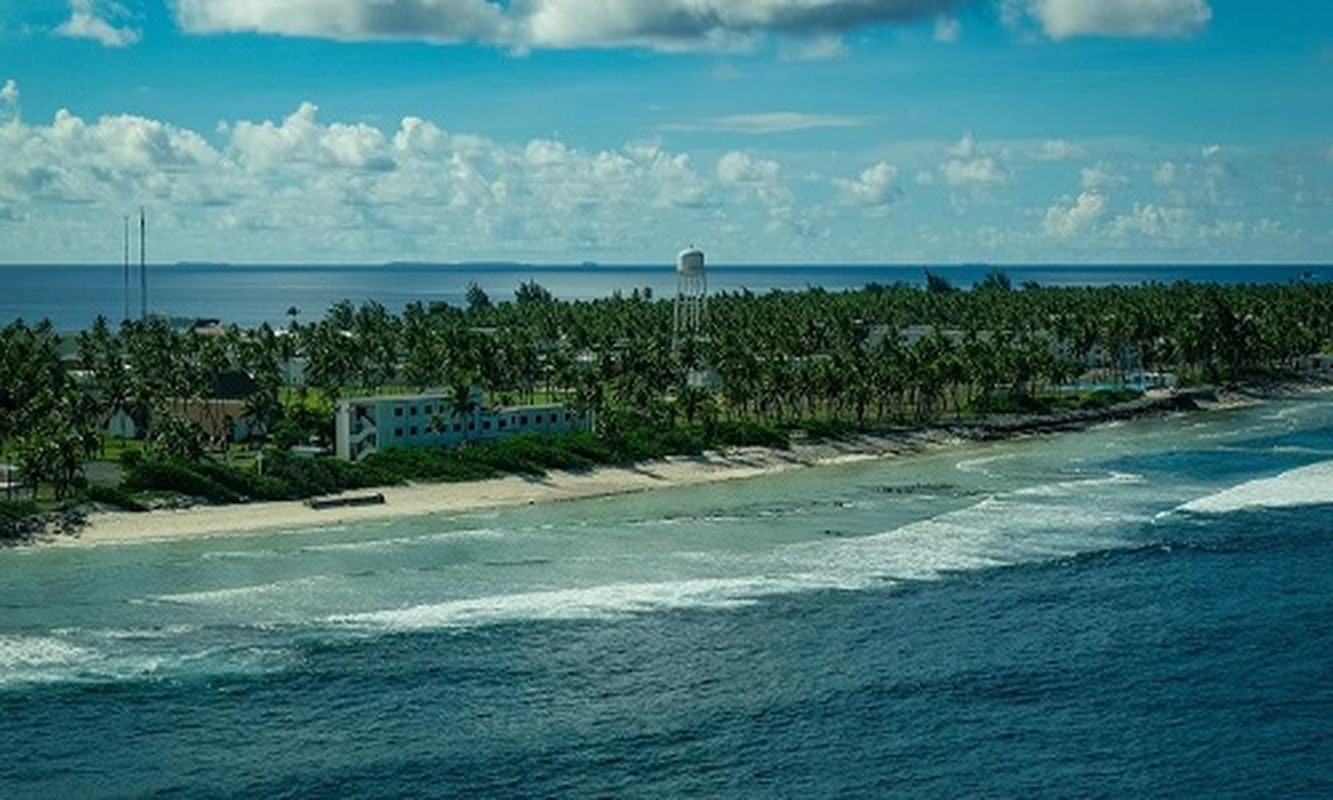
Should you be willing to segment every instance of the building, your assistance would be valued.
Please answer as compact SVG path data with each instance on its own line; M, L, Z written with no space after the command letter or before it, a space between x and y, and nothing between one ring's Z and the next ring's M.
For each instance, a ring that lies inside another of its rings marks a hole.
M339 459L359 461L379 450L394 447L456 447L466 442L493 440L521 433L551 434L591 430L591 416L586 412L576 411L560 404L507 407L486 407L482 390L473 388L466 404L459 404L442 393L348 399L339 402L336 414L335 451Z
M249 398L260 390L252 376L240 370L226 370L215 375L208 396L201 398L168 398L160 411L167 416L185 420L199 428L207 439L214 442L242 442L267 434L264 425L252 418L247 407ZM126 402L114 407L104 425L105 434L116 438L139 439L147 437L151 431L153 416L149 409Z

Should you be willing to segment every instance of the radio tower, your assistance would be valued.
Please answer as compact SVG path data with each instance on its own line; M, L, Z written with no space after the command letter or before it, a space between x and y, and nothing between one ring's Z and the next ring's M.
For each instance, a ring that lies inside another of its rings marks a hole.
M140 229L139 236L141 307L141 321L146 320L148 303L146 261L146 222L144 209L141 205L139 224Z
M130 215L123 215L124 238L123 279L123 288L124 304L122 321L128 321L130 312L130 260L131 256L130 247Z

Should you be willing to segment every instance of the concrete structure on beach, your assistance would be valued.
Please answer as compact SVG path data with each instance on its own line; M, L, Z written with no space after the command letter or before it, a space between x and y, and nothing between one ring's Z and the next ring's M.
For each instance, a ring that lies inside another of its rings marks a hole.
M467 442L494 440L522 433L550 434L591 430L591 414L574 410L561 403L507 407L487 407L482 390L473 388L464 402L441 393L432 393L347 399L339 402L336 413L335 454L343 460L359 461L380 450L392 447L456 447Z

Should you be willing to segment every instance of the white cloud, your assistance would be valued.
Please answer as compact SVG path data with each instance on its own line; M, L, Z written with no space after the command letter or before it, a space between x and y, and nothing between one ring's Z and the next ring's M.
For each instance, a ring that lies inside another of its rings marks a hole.
M0 121L7 120L16 124L21 118L20 107L21 94L17 82L13 79L8 79L0 90Z
M982 157L969 160L953 160L946 162L941 171L945 182L951 187L980 189L993 188L1005 185L1009 179L1009 172L992 157Z
M1065 239L1086 231L1092 227L1103 214L1106 204L1104 196L1098 193L1085 191L1075 199L1055 204L1048 209L1043 220L1043 228L1048 235L1056 238Z
M389 143L379 130L370 126L337 124L326 126L318 122L318 108L310 103L303 103L297 111L276 125L268 120L261 123L240 122L229 129L231 146L240 157L240 162L253 170L262 171L279 164L306 164L367 170L389 170L395 166Z
M775 178L780 171L779 165L773 161L756 160L748 154L740 151L733 151L726 154L719 159L716 170L718 178L724 183L737 184L762 182Z
M1155 184L1161 187L1170 187L1175 185L1179 179L1180 169L1177 164L1170 162L1163 162L1154 169L1153 174L1153 180Z
M947 148L945 152L949 156L956 159L965 159L972 158L976 153L977 147L974 135L970 132L967 132L958 143Z
M1011 23L1025 14L1035 20L1049 38L1059 40L1083 36L1119 37L1173 38L1192 35L1204 27L1213 15L1208 0L1005 0L1005 19Z
M1197 150L1192 154L1182 153L1180 158L1161 162L1152 171L1152 183L1162 189L1170 206L1197 208L1224 206L1236 202L1235 191L1239 185L1239 173L1223 148L1217 145L1208 145Z
M0 125L0 202L14 226L6 236L8 258L76 261L102 258L103 229L129 208L145 203L156 221L158 258L307 261L389 260L395 258L511 258L541 260L591 256L633 260L681 236L681 230L712 229L712 218L738 220L737 247L754 244L753 233L777 225L764 243L777 249L809 224L796 205L779 162L738 153L722 159L715 171L700 173L689 153L671 152L652 142L635 142L613 149L586 151L554 138L505 145L481 136L451 133L420 117L408 116L392 129L322 120L314 104L306 103L282 119L226 122L209 136L141 117L115 116L89 121L63 110L48 123Z
M1079 148L1064 139L1052 139L1044 141L1036 155L1037 160L1048 161L1064 161L1074 157L1079 154Z
M852 202L877 211L884 211L901 196L901 190L898 185L898 168L889 163L881 161L863 171L858 178L852 180L840 179L834 182L846 198Z
M813 160L781 150L717 152L675 149L653 139L588 150L562 136L506 141L451 130L417 115L386 126L334 119L309 102L271 119L238 119L201 132L130 114L85 119L67 110L40 121L0 122L0 220L8 260L96 262L117 256L121 214L145 204L155 229L155 259L277 262L342 262L402 260L645 261L671 243L695 238L736 259L872 260L888 252L919 260L997 258L1042 260L1076 252L1135 259L1182 255L1201 260L1243 252L1255 258L1311 260L1328 248L1327 227L1312 202L1298 208L1300 185L1283 182L1283 175L1304 175L1309 191L1321 190L1327 171L1324 145L1278 154L1229 148L1205 160L1199 147L1145 146L1158 159L1142 162L1120 144L1086 143L1089 169L1134 178L1123 190L1105 176L1091 182L1105 189L1050 193L1044 180L1071 172L1068 166L1033 168L1019 181L1005 169L1012 157L1016 170L1042 148L1042 140L997 143L966 136L959 141L829 153ZM1173 186L1157 187L1149 177L1161 163L1178 166ZM1233 161L1237 178L1214 175L1213 169ZM16 83L0 87L0 98L20 99ZM893 226L865 223L892 211ZM980 202L1002 185L1004 202ZM1213 185L1224 202L1209 205Z
M957 143L946 148L945 152L949 159L940 168L940 174L947 185L954 188L969 189L975 192L1001 187L1008 183L1010 176L1009 171L995 158L983 152L973 135L970 131Z
M1093 192L1123 187L1129 184L1128 178L1117 172L1109 165L1103 162L1084 168L1080 171L1080 183L1084 190Z
M782 54L786 60L807 62L832 60L846 57L849 51L842 37L837 35L829 34L807 40L789 41L783 45Z
M117 3L106 0L69 0L71 17L55 29L56 35L71 38L95 40L106 47L116 48L129 46L140 41L142 34L140 30L127 26L116 27L110 20L128 17L128 11Z
M509 3L487 0L286 0L280 3L263 0L175 0L178 24L192 33L248 32L341 39L407 39L433 41L474 41L518 48L647 47L670 50L731 46L748 41L752 36L774 33L796 36L827 35L867 26L903 23L950 13L966 0L662 0L520 0Z
M1130 214L1117 216L1111 224L1112 233L1121 237L1135 235L1153 239L1182 239L1187 235L1190 219L1188 211L1178 208L1164 208L1151 204L1136 204Z

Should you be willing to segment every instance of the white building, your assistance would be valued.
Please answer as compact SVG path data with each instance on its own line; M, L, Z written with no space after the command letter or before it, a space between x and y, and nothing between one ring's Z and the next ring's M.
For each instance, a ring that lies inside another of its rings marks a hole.
M337 456L343 460L360 461L378 450L393 447L455 447L466 442L492 440L525 432L551 434L592 429L590 415L559 404L507 407L485 407L483 391L474 388L466 409L457 409L451 398L441 393L348 399L339 402L336 415L335 450Z

